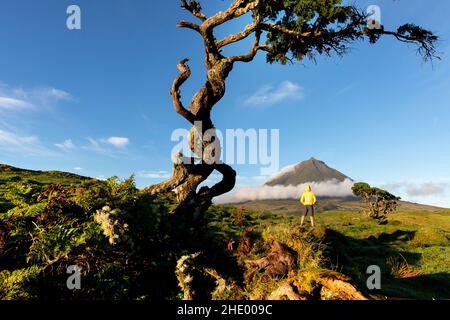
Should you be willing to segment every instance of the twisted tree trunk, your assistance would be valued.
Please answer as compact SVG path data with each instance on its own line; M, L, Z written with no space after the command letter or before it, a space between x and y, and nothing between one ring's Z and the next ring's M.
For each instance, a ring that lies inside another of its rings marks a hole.
M229 192L234 188L236 180L236 172L228 165L220 162L221 147L219 139L214 133L214 127L211 117L212 108L223 98L226 88L225 81L232 70L235 62L249 62L253 60L259 50L270 51L268 47L260 45L262 16L258 15L254 16L254 22L243 31L237 34L228 36L218 42L214 35L214 28L255 10L260 4L260 0L234 0L229 8L208 18L202 13L200 4L193 0L181 0L181 7L189 12L202 23L198 24L186 21L178 22L178 27L191 29L198 33L203 39L205 50L205 64L207 72L207 80L205 84L192 98L189 109L185 108L180 99L180 88L190 76L191 72L186 59L182 60L178 65L180 73L176 78L171 89L171 94L176 112L185 118L193 126L190 132L190 148L195 157L189 159L180 153L174 157L173 177L160 184L146 188L145 191L152 194L160 192L175 191L180 204L179 208L186 208L186 205L203 210L210 206L213 198ZM227 45L243 40L254 33L254 41L252 47L246 54L227 57L223 56L220 50ZM212 187L204 187L197 191L199 185L209 177L213 171L218 171L223 177L221 181Z
M176 78L171 89L171 94L175 110L189 122L193 125L189 135L190 147L195 157L185 157L181 152L174 157L173 174L171 178L157 185L148 187L144 190L150 194L174 190L181 206L190 203L197 207L205 209L210 206L213 198L228 192L234 188L236 179L236 172L228 165L220 162L221 143L214 133L215 129L211 117L211 111L214 106L225 95L225 81L233 67L233 61L223 57L217 52L206 51L207 82L193 97L188 111L181 102L180 86L191 76L190 68L186 63L188 59L181 60L178 66L180 73ZM205 186L197 192L198 186L208 178L216 169L223 177L221 181L211 188ZM205 41L208 42L209 36L205 33Z

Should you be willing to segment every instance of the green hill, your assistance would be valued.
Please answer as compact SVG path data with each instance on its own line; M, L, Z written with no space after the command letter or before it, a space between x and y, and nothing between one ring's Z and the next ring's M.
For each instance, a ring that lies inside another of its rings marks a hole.
M20 179L25 180L33 180L43 184L58 183L64 185L68 185L86 180L90 178L79 175L76 174L58 171L38 171L22 169L3 164L0 164L0 183L3 183L20 178Z
M91 180L89 178L70 173L57 171L36 171L17 168L4 164L0 164L0 212L7 210L12 206L10 202L4 198L4 195L7 190L10 183L20 182L20 181L33 184L37 186L43 186L51 184L58 184L65 186L78 185L84 181Z

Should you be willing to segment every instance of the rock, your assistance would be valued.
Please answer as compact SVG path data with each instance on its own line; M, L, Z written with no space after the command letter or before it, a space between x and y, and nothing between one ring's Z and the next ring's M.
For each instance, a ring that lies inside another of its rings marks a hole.
M297 300L295 301L303 300L307 300L307 298L298 294L294 291L294 289L291 284L287 283L282 285L277 289L270 294L267 299L270 300Z

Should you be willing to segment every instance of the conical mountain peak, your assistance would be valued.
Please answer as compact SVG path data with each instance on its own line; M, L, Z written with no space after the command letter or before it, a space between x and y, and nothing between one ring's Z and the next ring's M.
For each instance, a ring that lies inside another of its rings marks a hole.
M295 186L306 183L318 182L333 181L331 180L343 181L347 179L351 180L349 177L335 169L329 167L326 163L315 158L311 157L312 158L294 165L288 166L270 178L266 183L266 185L271 186L280 185L287 186L291 185Z

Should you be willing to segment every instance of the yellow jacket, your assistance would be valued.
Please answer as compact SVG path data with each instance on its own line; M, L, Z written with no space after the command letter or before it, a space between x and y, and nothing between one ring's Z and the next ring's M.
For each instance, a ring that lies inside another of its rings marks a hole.
M304 205L306 206L313 205L317 202L315 195L311 190L311 187L308 185L305 189L305 190L301 197L300 202Z

